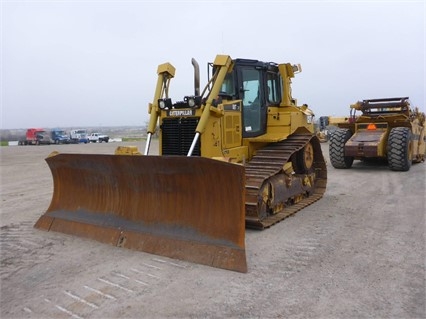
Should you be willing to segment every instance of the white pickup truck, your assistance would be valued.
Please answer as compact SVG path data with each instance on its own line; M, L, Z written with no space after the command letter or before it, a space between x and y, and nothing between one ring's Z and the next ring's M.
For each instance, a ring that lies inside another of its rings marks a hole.
M110 136L99 133L92 133L88 136L89 142L97 143L96 142L102 143L103 142L104 142L108 143L109 139L109 137Z

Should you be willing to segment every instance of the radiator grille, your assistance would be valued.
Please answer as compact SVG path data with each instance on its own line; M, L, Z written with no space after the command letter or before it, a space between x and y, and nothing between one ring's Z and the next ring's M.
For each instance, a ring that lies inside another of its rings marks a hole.
M162 155L187 155L195 135L195 130L199 121L199 117L189 117L187 118L184 117L180 118L164 118L162 124L161 128L162 132ZM200 147L200 140L198 140L193 152L192 156L201 156Z

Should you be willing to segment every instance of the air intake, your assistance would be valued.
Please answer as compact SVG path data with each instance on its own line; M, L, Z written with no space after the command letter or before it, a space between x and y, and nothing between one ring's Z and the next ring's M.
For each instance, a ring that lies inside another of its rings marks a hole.
M164 118L161 126L162 134L162 155L187 155L190 148L195 135L195 131L199 121L198 117L182 117L178 118ZM200 148L200 144L199 140L193 152L193 156L201 156Z

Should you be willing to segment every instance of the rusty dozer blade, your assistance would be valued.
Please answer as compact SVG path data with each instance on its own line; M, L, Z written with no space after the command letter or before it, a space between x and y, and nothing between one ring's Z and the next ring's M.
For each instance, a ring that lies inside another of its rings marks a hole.
M49 231L55 231L88 238L118 246L220 268L242 272L247 272L245 249L245 182L244 167L237 165L200 157L103 155L87 154L57 154L46 158L53 176L54 188L52 200L48 209L37 222L34 227Z

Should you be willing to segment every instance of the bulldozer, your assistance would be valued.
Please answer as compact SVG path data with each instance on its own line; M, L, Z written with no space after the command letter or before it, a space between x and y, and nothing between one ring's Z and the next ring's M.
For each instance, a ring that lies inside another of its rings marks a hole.
M114 155L53 153L46 160L53 176L54 190L50 206L35 224L36 228L86 237L117 246L240 272L247 272L245 245L245 228L265 229L320 199L326 190L327 174L326 166L318 139L314 133L313 122L314 112L305 104L298 106L291 93L291 79L302 70L300 65L285 63L280 64L249 59L233 59L227 55L217 55L213 63L208 63L208 81L204 88L200 89L200 69L197 61L192 59L194 70L194 92L173 103L169 93L171 81L177 69L170 63L159 64L157 71L158 76L153 101L147 106L150 116L145 147L143 154L135 147L117 149ZM150 155L151 142L158 133L159 155Z
M425 114L416 107L411 107L409 97L397 97L362 100L350 105L350 116L349 121L338 123L338 129L334 131L330 139L329 150L330 161L334 168L343 169L351 168L354 160L369 160L373 159L386 160L390 169L394 171L408 171L413 163L419 163L425 161ZM361 115L356 114L361 111Z
M326 116L320 116L318 123L318 126L316 134L321 143L323 143L328 142L330 133L331 133L333 129L337 128L337 124L338 125L342 123L346 123L349 121L349 117Z

